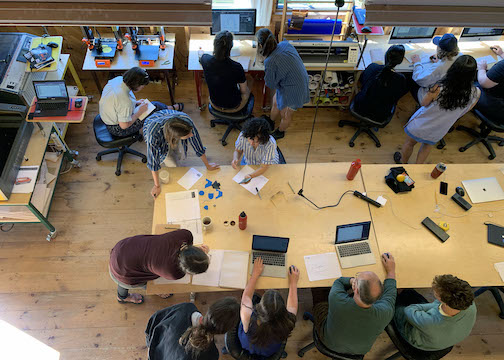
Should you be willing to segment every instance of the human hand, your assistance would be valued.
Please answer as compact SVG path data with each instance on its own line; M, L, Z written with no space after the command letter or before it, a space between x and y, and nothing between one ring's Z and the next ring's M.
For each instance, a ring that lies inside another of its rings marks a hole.
M160 186L157 186L155 184L151 190L151 195L152 195L155 200L159 194L160 194L161 190Z
M138 107L137 113L141 114L145 112L148 108L148 104L146 102L142 102Z
M395 274L395 260L391 253L383 253L381 259L382 259L382 263L387 273L387 275L391 275Z
M299 279L299 270L296 266L292 265L289 268L288 279L289 277L289 283L292 285L294 285L298 283Z
M202 244L201 246L200 244L200 248L207 254L208 254L210 250L209 246Z
M420 56L417 54L415 54L411 56L411 61L413 64L421 61Z
M439 60L437 56L435 55L433 55L429 57L430 61L434 63L437 63Z
M487 62L484 60L483 60L477 63L477 69L480 70L487 70Z
M489 48L495 53L495 54L499 56L504 57L504 52L502 48L498 45L495 45Z
M250 182L252 178L250 175L246 175L239 183L240 184L246 184Z
M261 257L257 257L259 258L256 258L253 266L252 277L259 277L263 271L264 269L263 261Z
M231 164L234 170L235 169L236 171L239 161L238 159L233 159L231 163Z
M206 166L207 170L211 171L219 169L221 167L218 164L214 163L208 163Z

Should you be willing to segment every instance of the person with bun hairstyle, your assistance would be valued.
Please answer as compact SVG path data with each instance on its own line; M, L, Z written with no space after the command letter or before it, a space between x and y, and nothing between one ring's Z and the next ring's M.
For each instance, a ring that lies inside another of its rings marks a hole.
M367 117L376 121L386 121L389 117L393 107L396 105L400 98L408 92L408 84L404 75L400 73L395 72L394 68L402 62L405 54L405 49L403 45L392 45L387 51L385 55L385 65L381 65L374 63L370 64L361 75L360 80L362 87L360 91L356 96L354 100L354 108L355 112L362 116Z
M210 306L204 317L193 303L182 303L158 311L150 318L145 332L148 351L148 360L155 360L174 359L181 360L219 360L219 352L214 341L214 335L223 334L235 328L239 320L239 303L234 297L226 297L217 301Z
M302 60L294 46L285 40L278 44L273 33L268 28L262 28L256 33L257 43L257 52L258 58L264 60L265 74L265 84L271 89L276 91L273 100L273 104L271 112L271 118L275 123L280 120L278 127L271 135L277 140L285 137L285 131L289 126L293 118L294 112L310 101L309 90L309 83L308 74Z

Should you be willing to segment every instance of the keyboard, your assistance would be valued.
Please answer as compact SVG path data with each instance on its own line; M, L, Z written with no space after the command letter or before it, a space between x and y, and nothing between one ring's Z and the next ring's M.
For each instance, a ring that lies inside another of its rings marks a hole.
M66 103L37 103L36 106L36 110L43 110L41 111L50 110L63 110L68 109L68 104Z
M285 266L285 254L278 254L259 252L255 252L254 250L253 254L252 252L253 256L252 262L254 263L257 257L261 257L264 265L279 266Z
M338 245L337 248L340 257L356 256L359 255L367 254L371 253L370 245L366 242L355 242L357 243L353 243L344 245Z

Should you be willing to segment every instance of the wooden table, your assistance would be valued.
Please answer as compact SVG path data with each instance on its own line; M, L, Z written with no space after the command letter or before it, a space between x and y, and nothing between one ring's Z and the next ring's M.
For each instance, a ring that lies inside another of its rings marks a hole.
M287 182L297 191L301 185L303 164L273 165L265 175L270 180L261 191L262 200L250 193L231 179L238 171L228 166L222 166L220 171L212 172L197 168L204 176L192 189L204 190L205 178L220 181L223 197L209 202L206 194L200 197L201 216L211 216L214 224L212 229L204 234L204 243L215 249L251 251L252 234L290 237L290 241L287 256L288 264L294 264L301 269L299 288L331 286L334 279L310 282L305 269L304 256L330 252L335 252L334 244L336 225L367 221L371 220L368 204L350 194L346 195L338 207L324 210L315 210L308 202L292 192ZM350 163L330 163L326 164L309 164L305 185L305 195L320 206L336 203L343 192L349 189L363 191L363 183L359 174L352 182L345 179ZM170 184L162 186L162 192L155 201L154 207L153 226L166 223L165 206L165 192L185 191L177 182L186 172L188 168L170 168ZM147 294L216 291L232 290L221 288L178 284L160 285L149 282L147 288ZM288 279L261 277L257 284L257 289L288 288ZM374 233L370 231L370 241L377 263L364 268L373 271L383 278L384 274ZM235 220L238 224L238 215L244 210L249 218L246 230L242 231L237 226L223 226L224 221ZM275 206L269 199L280 191L283 192L284 202ZM343 269L344 276L354 276L357 271L364 271L363 267ZM204 210L203 205L208 205L210 210Z
M65 116L34 117L29 119L28 115L34 112L36 107L36 103L37 97L34 98L31 104L25 120L28 122L34 122L39 123L43 122L58 123L81 123L85 117L85 113L88 103L88 98L85 96L70 96L69 99L70 100L68 114ZM78 98L82 100L82 105L79 109L75 107L75 102Z
M487 242L487 228L483 222L491 222L504 226L504 201L476 204L467 212L457 205L451 198L457 186L462 186L461 181L465 180L489 177L496 177L500 184L504 189L504 175L500 169L504 168L504 164L448 164L446 172L437 179L431 179L430 174L435 164L412 165L406 164L404 168L415 182L415 187L411 192L396 194L387 186L383 179L394 165L363 165L361 170L368 196L375 199L380 195L384 196L389 200L383 208L371 207L371 213L380 251L391 251L396 258L398 287L430 287L433 277L439 274L453 274L467 281L473 286L502 286L502 281L493 264L504 261L504 249ZM420 224L427 215L437 224L441 221L449 223L448 233L450 237L444 244ZM440 181L448 182L448 196L439 194ZM463 198L471 203L467 193ZM436 200L440 210L436 212ZM499 209L503 211L490 213Z

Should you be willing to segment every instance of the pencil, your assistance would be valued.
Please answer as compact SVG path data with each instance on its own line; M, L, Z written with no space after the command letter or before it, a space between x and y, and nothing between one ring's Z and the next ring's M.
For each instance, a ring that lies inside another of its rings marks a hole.
M257 192L257 194L262 201L262 198L259 191L257 187L255 188Z

